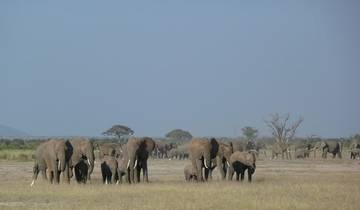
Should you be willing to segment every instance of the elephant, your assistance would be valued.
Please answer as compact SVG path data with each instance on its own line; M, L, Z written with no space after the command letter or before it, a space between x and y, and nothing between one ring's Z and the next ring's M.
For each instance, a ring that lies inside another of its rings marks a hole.
M190 164L186 165L184 169L185 181L197 180L196 171L192 165L193 164Z
M140 180L140 174L141 168L143 171L143 180L147 182L148 182L148 173L147 162L148 158L151 153L155 148L155 141L149 137L145 137L141 138L131 137L127 143L126 146L126 153L125 159L127 162L127 167L126 174L128 178L129 183L135 183L134 175L136 174L136 181L139 182Z
M309 158L310 154L310 150L306 149L307 148L303 148L301 149L297 149L295 152L295 158L299 158L297 159L302 158L302 159L305 158Z
M99 158L102 159L105 155L109 155L113 156L117 158L122 155L123 151L122 145L118 143L102 143L104 144L97 145L99 149Z
M122 183L122 178L129 172L126 172L130 169L127 168L127 162L129 161L126 161L125 157L121 157L123 158L119 158L117 159L118 165L118 169L117 173L118 177L118 182L116 183ZM128 177L127 180L128 181L129 181ZM123 152L126 153L126 151Z
M233 152L233 145L231 141L229 144L221 143L217 143L219 144L218 151L216 155L216 166L218 167L221 177L222 180L225 180L227 171L228 170L230 157Z
M360 143L354 142L353 142L350 147L350 159L356 159L356 157L360 158L359 149L360 151Z
M342 158L342 143L339 141L322 141L319 146L323 153L322 154L322 158L327 158L327 153L332 153L333 155L333 157L334 159L337 154L340 159Z
M244 142L238 141L234 141L232 142L233 148L234 153L236 151L245 151L246 145Z
M69 160L69 150L65 142L65 140L61 139L59 140L51 139L47 141L42 143L38 147L36 151L36 156L35 163L33 169L33 179L31 185L32 187L37 179L37 177L40 170L44 179L47 179L46 170L49 170L50 180L49 178L50 183L60 183L60 173L63 172L63 177L65 181L69 181L68 173L64 173L67 163Z
M69 162L69 173L70 173L69 177L71 177L72 172L73 168L75 172L75 177L78 183L86 183L88 179L90 182L91 176L90 178L92 171L93 173L95 157L94 152L94 148L90 140L86 138L75 138L68 141L67 142L68 146L73 148L72 149L72 153L71 158Z
M291 159L290 147L289 146L287 143L279 143L277 142L273 145L272 150L272 159L273 159L277 158L280 153L282 157L283 160L286 156L286 159ZM284 155L285 153L285 156Z
M239 176L241 173L241 181L243 181L244 177L245 170L247 170L248 174L248 182L252 182L252 175L254 174L256 167L256 155L254 152L250 151L246 152L242 152L236 151L231 155L230 159L230 163L228 180L232 180L235 171L236 173L236 180L239 181Z
M116 182L118 178L118 162L114 156L106 155L105 155L101 161L101 174L102 172L103 183L107 184L110 183L116 183Z
M172 149L176 147L176 145L172 143L156 142L156 157L159 158L168 158L168 152Z
M192 165L196 171L197 181L204 181L207 180L209 173L210 168L211 170L211 160L215 158L217 155L219 149L219 145L216 139L212 138L210 141L204 138L193 138L187 147L192 164ZM204 168L205 166L205 180L202 171L203 166Z

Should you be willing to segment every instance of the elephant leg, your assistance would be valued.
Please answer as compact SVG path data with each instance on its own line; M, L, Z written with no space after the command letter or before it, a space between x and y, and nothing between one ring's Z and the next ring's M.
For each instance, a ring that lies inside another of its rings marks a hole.
M148 172L147 161L144 161L143 166L143 181L145 182L149 182L148 177Z
M45 168L41 170L41 172L43 180L47 180L48 179L47 176L46 172L46 168Z
M140 183L140 177L142 166L140 166L138 165L135 170L136 177L135 178L136 182L139 183Z
M101 167L101 171L102 175L103 185L105 183L106 177L105 171L103 167Z
M234 173L234 169L232 165L230 165L228 173L228 180L231 181Z
M250 169L247 169L248 175L248 182L251 182L252 180L252 174Z
M236 181L239 181L239 172L237 170L236 175Z
M204 181L204 179L202 171L202 164L203 164L202 160L199 159L194 161L197 163L195 163L195 167L197 171L197 176L199 180L200 181Z
M226 177L226 175L223 169L224 169L224 165L222 159L223 158L218 157L216 158L217 164L217 166L220 173L221 179L222 180L224 180Z
M70 165L66 164L65 171L63 173L63 179L65 183L69 184L70 183L70 179L69 176L70 178L69 173L69 166Z
M36 165L33 167L33 179L30 185L31 186L35 185L34 184L37 179L39 173L39 169L38 164L34 164Z
M116 169L114 169L116 168L112 169L111 174L111 183L114 184L116 183Z
M244 170L242 170L241 173L241 181L245 180L244 179Z
M207 181L209 178L209 174L211 173L211 169L206 169L205 167L205 180Z

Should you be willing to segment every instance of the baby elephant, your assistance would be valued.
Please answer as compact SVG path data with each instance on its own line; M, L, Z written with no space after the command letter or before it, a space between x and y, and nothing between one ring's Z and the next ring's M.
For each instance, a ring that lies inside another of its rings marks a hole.
M256 167L256 155L254 152L248 151L244 152L236 151L230 157L230 163L228 180L232 180L232 178L234 174L235 171L236 173L236 180L239 181L239 176L241 173L241 181L243 181L244 177L245 170L249 171L248 172L248 181L251 182L252 180L252 175L255 171Z
M188 181L194 180L196 181L197 179L196 172L192 165L190 164L189 164L185 166L184 170L185 180Z
M103 183L107 184L110 183L115 183L118 178L117 175L118 168L118 164L116 158L113 156L105 155L102 160L101 165L101 171L103 179Z

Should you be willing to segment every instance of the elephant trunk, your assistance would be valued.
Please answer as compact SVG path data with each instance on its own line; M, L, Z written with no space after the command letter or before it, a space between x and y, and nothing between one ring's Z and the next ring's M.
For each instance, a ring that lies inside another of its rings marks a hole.
M90 180L90 176L93 171L94 167L94 161L95 159L94 154L92 151L90 152L86 155L87 157L87 162L89 166L88 168L87 179Z
M65 152L61 153L59 153L58 156L58 164L57 168L58 166L58 171L60 172L64 172L66 167L66 161Z

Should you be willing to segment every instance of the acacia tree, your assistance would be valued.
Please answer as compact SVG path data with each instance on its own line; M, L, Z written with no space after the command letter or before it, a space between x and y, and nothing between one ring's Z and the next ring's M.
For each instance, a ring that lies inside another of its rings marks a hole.
M190 140L192 138L192 134L191 136L190 132L180 129L175 129L171 131L166 134L165 137L178 140Z
M258 130L256 128L248 126L245 127L241 129L243 133L243 134L247 139L248 141L252 141L256 138L258 134Z
M121 138L121 137L126 136L133 135L134 133L134 131L130 128L126 126L122 125L113 125L111 128L106 131L102 133L103 135L112 136L116 136L119 140L120 142Z
M288 142L294 137L297 129L303 121L303 118L301 117L297 120L292 123L289 122L290 115L289 113L282 115L281 115L277 113L269 115L271 116L269 120L265 120L265 122L270 129L271 129L273 137L275 138L275 148L277 148L281 150L282 157L284 157L284 153L286 153L286 157L291 159Z

